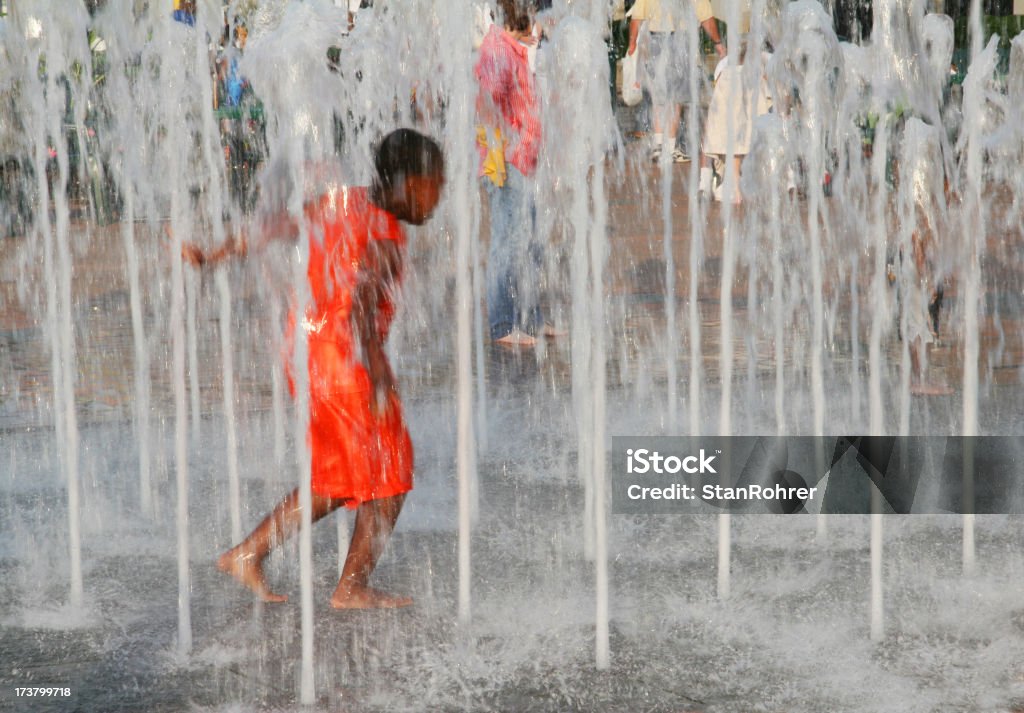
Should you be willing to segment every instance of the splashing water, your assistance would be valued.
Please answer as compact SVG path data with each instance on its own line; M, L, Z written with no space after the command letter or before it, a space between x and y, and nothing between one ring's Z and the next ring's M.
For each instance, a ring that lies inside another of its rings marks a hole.
M641 698L657 710L1008 709L1019 703L1021 535L1010 517L853 517L825 519L630 517L609 514L607 449L611 435L912 433L1019 434L1023 345L1019 224L1021 129L1013 111L1024 94L1024 37L1010 43L1007 75L999 76L999 44L983 36L976 2L972 59L958 106L949 80L954 34L950 18L924 13L924 4L876 0L871 43L841 44L821 3L752 2L748 48L772 47L770 59L750 51L745 72L771 87L773 111L755 120L750 153L727 185L744 196L742 206L699 201L697 165L651 164L644 144L619 131L631 117L613 96L608 45L609 3L555 2L536 58L544 137L536 181L540 230L549 247L541 284L546 310L569 336L512 353L484 340L481 245L487 238L475 154L474 13L438 0L376 1L347 33L347 10L327 1L234 3L227 16L245 18L250 36L237 66L251 92L240 107L214 107L220 8L201 2L194 28L174 21L164 3L17 1L0 24L0 163L2 178L0 345L0 649L13 653L7 687L69 684L82 709L212 710L314 706L359 710L632 710ZM309 503L305 369L296 368L296 399L285 394L283 322L291 296L302 302L308 246L276 243L214 273L197 273L177 259L184 241L211 247L284 211L299 220L315 194L370 182L375 140L397 126L415 126L443 143L448 168L444 202L428 226L409 229L409 264L390 346L417 452L417 484L375 578L416 598L408 612L338 613L325 606L336 572L332 547L347 547L345 522L304 530L268 561L268 577L299 603L256 607L210 564L291 488ZM914 396L913 335L925 341L924 377L953 385L953 397ZM683 131L691 154L701 145L700 106L686 107ZM926 276L910 257L924 234L932 237ZM685 81L706 100L705 67L695 62ZM936 338L928 301L943 287ZM729 28L742 25L740 4L725 3Z

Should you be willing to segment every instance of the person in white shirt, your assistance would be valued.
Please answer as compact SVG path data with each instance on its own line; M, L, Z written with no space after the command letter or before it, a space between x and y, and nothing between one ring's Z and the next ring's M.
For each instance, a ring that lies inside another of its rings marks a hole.
M687 23L694 17L711 38L720 57L725 57L725 49L718 31L709 0L682 0L692 4L692 9L666 0L637 0L627 14L631 19L627 54L633 55L637 50L641 27L646 21L649 38L649 49L644 68L653 105L653 129L651 153L652 160L657 161L661 158L663 150L677 162L686 161L687 157L675 144L683 104L695 102L698 98L690 96L690 74L692 63L699 60L698 48L689 46L687 35Z

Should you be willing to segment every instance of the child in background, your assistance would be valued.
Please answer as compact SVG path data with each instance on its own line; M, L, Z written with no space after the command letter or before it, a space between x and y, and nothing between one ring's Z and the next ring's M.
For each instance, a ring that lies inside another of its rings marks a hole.
M196 10L196 4L195 0L175 0L172 15L173 20L191 27L195 25L196 20L195 16Z
M709 108L700 162L700 192L705 195L714 192L715 200L721 200L721 194L717 189L721 184L721 176L717 186L712 186L712 162L710 155L722 160L729 154L731 132L735 183L732 195L733 202L738 204L743 200L739 191L739 178L743 159L749 151L754 118L767 113L771 106L766 79L763 70L767 63L767 53L762 54L762 73L756 79L744 71L747 46L745 38L740 38L738 52L729 54L718 63L714 75L714 88ZM733 63L732 58L737 55L739 60Z

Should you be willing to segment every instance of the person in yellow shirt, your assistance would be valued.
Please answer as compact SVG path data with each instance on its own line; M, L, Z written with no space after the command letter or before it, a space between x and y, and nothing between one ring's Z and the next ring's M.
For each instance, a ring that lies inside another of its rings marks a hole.
M172 18L176 21L190 26L194 26L196 20L195 16L196 10L196 4L195 0L175 0L172 14Z
M673 161L682 162L688 159L675 144L682 104L696 102L697 98L690 96L689 72L692 62L699 62L699 51L697 47L690 47L686 32L689 22L696 20L712 40L719 57L724 57L726 53L709 0L637 0L627 14L630 18L628 55L636 52L642 25L646 22L649 35L649 49L644 69L652 99L653 129L651 159L658 162L663 154L671 154Z

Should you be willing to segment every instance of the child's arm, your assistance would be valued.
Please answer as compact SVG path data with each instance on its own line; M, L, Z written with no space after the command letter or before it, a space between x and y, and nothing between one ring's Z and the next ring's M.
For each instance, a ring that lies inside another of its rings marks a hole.
M401 262L401 253L397 243L389 240L371 240L367 248L366 255L360 267L354 292L351 316L353 328L361 347L363 363L367 370L373 389L371 397L373 410L379 415L387 411L391 394L397 394L397 383L387 359L381 334L377 323L378 305L385 300L398 274Z
M911 234L911 241L913 258L918 277L923 278L930 275L932 258L934 251L934 235L930 225L920 206L915 206L915 210L917 222L917 228Z
M244 258L248 251L248 242L244 236L230 236L218 247L205 253L196 243L182 243L182 256L185 261L197 268L216 265L232 257Z
M182 246L182 258L191 265L198 268L215 266L227 260L237 258L245 258L248 254L251 241L247 230L243 229L238 235L230 236L219 246L209 251L204 251L198 244L185 242ZM294 241L299 235L299 225L286 210L274 214L260 224L256 234L256 249L261 250L272 240L283 240Z
M637 44L640 30L643 20L635 18L631 18L629 28L629 36L627 54L630 55L634 54L637 48Z

